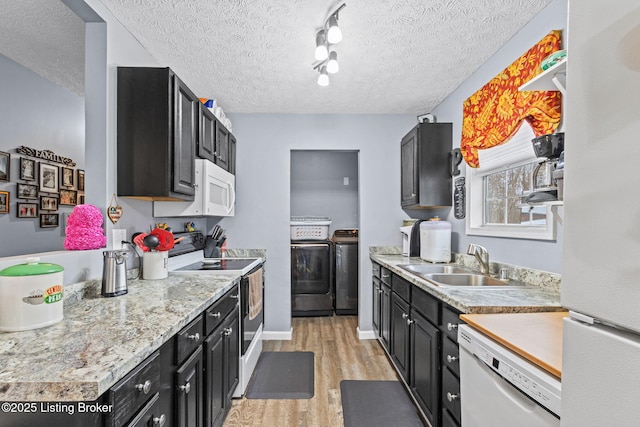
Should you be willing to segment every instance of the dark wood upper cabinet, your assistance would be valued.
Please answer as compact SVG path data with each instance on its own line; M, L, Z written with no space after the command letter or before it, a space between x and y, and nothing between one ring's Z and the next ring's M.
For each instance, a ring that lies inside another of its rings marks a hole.
M197 143L197 156L211 161L222 168L235 175L235 160L236 138L229 131L215 116L208 108L200 103L200 116L199 120L200 126L200 131Z
M136 198L146 200L193 200L194 190L195 167L194 163L197 137L199 132L199 101L192 91L168 68L118 67L117 109L117 188L119 196Z
M229 172L229 142L230 132L218 120L216 128L215 153L215 164L216 164Z
M210 161L215 162L215 148L216 126L217 121L213 113L201 103L199 104L200 111L200 130L197 147L197 153L198 157L210 160Z
M405 209L415 209L447 207L452 205L450 165L449 155L452 149L452 123L420 123L401 139L401 206Z

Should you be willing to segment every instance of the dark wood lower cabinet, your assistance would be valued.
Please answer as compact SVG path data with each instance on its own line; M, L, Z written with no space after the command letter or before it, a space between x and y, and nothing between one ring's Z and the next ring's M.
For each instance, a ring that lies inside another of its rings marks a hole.
M409 378L410 348L410 333L409 304L400 297L396 293L392 293L391 300L391 338L389 351L390 355L402 377L408 382Z
M198 347L187 360L187 361L178 368L175 375L175 386L177 390L175 403L176 413L176 426L181 427L199 427L204 426L203 417L204 395L204 388L203 375L204 371L202 347Z
M205 425L209 427L222 425L231 405L231 399L239 380L239 352L238 329L239 324L237 307L218 328L205 340L205 364L206 368L205 387Z
M373 275L373 323L379 342L385 350L426 420L434 427L460 427L459 364L458 360L457 325L461 322L459 318L460 312L417 286L412 285L401 277L393 274L386 281L382 279L385 268L374 264ZM379 277L375 276L377 271L381 272ZM387 286L387 282L391 283L392 287Z
M381 281L382 285L381 288L382 290L380 302L381 305L380 310L380 341L385 349L389 349L391 326L390 328L391 300L391 288Z
M440 333L437 327L433 325L417 312L412 311L411 318L413 322L411 332L411 347L410 382L411 390L418 403L433 426L438 426L439 376L439 347Z

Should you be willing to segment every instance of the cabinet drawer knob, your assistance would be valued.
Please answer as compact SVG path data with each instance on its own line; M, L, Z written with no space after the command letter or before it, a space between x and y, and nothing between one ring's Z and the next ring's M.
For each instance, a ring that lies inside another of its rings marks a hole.
M447 362L452 363L458 360L458 357L450 355L447 355Z
M138 384L134 387L140 392L143 392L144 394L148 394L151 388L151 381L147 380L142 384Z
M409 315L406 313L402 313L402 318L404 319L408 318Z
M215 313L209 313L210 316L217 319L220 318L221 314L221 312L217 312Z
M224 331L224 335L226 336L230 336L233 330L231 329L233 328L225 328Z
M162 426L164 426L166 422L166 418L165 414L163 414L158 417L153 417L152 421L154 426L164 427Z
M381 277L385 279L391 278L390 277L390 275L386 274L382 274Z
M188 382L184 385L179 386L180 391L182 391L186 394L188 394L190 392L191 386L189 382Z
M415 321L411 319L407 319L406 321L407 325L410 325L414 323Z
M459 394L452 394L451 392L447 392L447 398L449 402L452 402L459 399Z
M200 337L199 333L194 333L196 334L188 335L187 334L187 338L188 340L197 341L201 338Z
M451 331L458 328L458 324L453 323L449 322L448 324L447 322L447 328L450 332Z
M231 300L232 299L237 299L235 300L239 299L239 297L236 293L236 295L230 295Z

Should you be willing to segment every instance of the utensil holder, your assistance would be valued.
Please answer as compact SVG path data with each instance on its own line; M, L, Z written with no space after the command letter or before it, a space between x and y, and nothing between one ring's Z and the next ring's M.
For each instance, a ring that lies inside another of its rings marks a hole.
M152 251L143 253L143 261L142 278L146 280L154 280L168 278L168 251Z

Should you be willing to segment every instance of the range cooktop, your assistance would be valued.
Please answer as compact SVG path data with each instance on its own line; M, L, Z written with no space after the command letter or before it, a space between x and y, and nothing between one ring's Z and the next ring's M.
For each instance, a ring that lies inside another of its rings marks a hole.
M205 258L200 261L172 270L177 273L184 272L194 273L198 272L205 273L227 273L231 272L236 273L245 274L261 263L261 258Z

